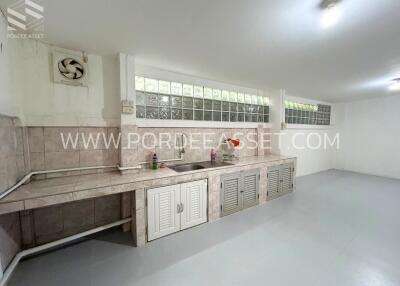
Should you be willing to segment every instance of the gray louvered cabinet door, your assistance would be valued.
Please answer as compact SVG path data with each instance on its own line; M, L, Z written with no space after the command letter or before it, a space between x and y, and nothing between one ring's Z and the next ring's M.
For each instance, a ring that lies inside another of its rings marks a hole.
M271 200L276 198L280 196L281 187L280 180L280 166L275 166L273 167L269 167L267 173L267 181L268 179L267 186L267 200Z
M259 201L259 181L260 171L258 170L249 170L251 171L246 171L242 173L242 186L243 204L243 208L247 208L253 206L258 205Z
M237 173L228 174L221 176L221 205L222 215L225 216L233 213L238 211L242 209L242 196L240 192L241 188L241 175L238 171Z
M287 194L293 191L293 177L294 165L292 164L285 164L280 166L280 180L281 184L280 191L282 195Z

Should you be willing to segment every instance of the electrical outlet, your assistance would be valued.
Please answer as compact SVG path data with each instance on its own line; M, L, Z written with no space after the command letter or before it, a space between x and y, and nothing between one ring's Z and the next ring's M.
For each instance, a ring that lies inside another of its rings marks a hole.
M127 106L123 106L122 109L122 113L125 114L133 114L134 112L134 108L132 107Z
M121 100L122 108L122 113L125 114L133 114L134 112L134 105L133 101L127 100L123 100L122 102Z

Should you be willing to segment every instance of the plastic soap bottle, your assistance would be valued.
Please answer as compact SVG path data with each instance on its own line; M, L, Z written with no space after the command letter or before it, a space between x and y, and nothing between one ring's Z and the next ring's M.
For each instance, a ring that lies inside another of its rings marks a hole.
M157 170L158 168L158 157L156 153L156 149L155 148L152 158L152 168L153 170Z
M215 148L212 148L211 151L211 162L215 162L216 160L217 154Z

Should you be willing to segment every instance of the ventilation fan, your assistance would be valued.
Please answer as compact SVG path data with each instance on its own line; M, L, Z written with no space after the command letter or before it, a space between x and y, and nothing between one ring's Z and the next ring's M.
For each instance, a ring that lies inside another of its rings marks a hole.
M73 52L67 53L55 51L53 53L53 59L54 83L60 83L64 84L82 86L86 86L87 73L88 71L86 63L84 61L81 53L75 53Z
M84 69L81 63L80 63L74 59L70 58L65 58L67 59L60 60L58 63L58 67L59 71L62 75L68 79L73 80L77 80L81 79L84 75L85 70Z

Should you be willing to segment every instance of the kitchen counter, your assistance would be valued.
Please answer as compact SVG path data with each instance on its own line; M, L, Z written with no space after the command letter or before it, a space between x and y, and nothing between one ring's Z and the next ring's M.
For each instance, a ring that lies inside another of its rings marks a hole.
M207 169L203 169L179 173L171 169L167 168L156 170L145 169L135 173L122 175L118 172L114 172L98 174L73 176L34 181L21 187L0 201L0 214L37 208L91 198L133 191L139 188L143 189L148 187L160 185L173 184L180 181L190 181L190 180L206 178L213 174L225 173L225 171L237 171L238 167L249 166L260 164L268 165L281 164L295 159L274 155L263 156L247 157L231 162L233 165L219 167Z

